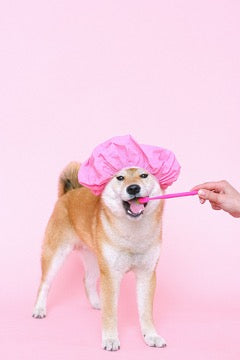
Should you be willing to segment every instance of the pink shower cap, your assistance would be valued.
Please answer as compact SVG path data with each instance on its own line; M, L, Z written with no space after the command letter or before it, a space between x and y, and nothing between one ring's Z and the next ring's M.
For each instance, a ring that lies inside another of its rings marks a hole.
M79 183L88 188L96 195L100 195L109 180L117 173L124 168L135 167L139 167L144 169L148 172L156 177L162 189L165 189L177 180L180 170L180 166L175 157L174 153L170 151L157 146L143 145L138 144L130 135L114 137L99 145L95 148L90 158L81 165L78 175Z

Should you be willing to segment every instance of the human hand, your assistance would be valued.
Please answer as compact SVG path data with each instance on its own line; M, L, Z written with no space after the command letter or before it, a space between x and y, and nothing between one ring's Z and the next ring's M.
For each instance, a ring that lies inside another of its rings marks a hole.
M223 210L227 212L234 217L240 217L240 193L226 181L220 181L218 182L207 182L196 186L191 190L198 190L199 197L202 204L208 199L211 205L214 210Z

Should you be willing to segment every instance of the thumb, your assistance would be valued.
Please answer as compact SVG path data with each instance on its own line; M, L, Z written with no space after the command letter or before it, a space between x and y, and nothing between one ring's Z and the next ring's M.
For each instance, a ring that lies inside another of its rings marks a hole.
M211 202L214 202L216 204L220 204L221 202L221 194L217 193L213 191L211 191L204 189L200 189L198 192L198 194L201 199L208 200Z

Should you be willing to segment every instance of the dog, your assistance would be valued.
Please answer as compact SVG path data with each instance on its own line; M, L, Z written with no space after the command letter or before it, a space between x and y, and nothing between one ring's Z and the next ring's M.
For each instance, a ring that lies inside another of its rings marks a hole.
M157 179L142 168L134 167L122 169L108 182L101 195L95 196L88 188L81 186L78 182L77 175L80 167L80 163L72 162L64 170L59 178L58 199L46 229L41 258L42 276L32 317L40 319L46 317L46 310L47 296L54 277L67 256L74 248L81 251L85 272L84 282L87 296L92 307L102 311L102 348L109 351L117 351L120 347L117 325L117 307L120 284L123 275L129 271L133 271L136 276L137 298L139 317L142 335L146 344L150 346L159 347L166 346L165 340L159 336L153 321L153 303L156 281L156 269L160 252L162 233L162 216L164 204L163 200L140 205L136 198L141 197L158 195L163 193ZM97 281L100 276L100 298L97 291Z

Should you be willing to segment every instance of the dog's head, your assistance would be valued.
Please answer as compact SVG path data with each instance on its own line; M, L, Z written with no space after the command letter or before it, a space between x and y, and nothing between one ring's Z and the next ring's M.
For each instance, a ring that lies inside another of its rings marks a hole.
M155 177L143 169L141 168L132 167L130 168L122 169L108 182L102 194L102 197L105 204L115 216L119 217L126 216L130 219L139 219L145 214L150 213L156 209L159 203L158 201L145 204L139 204L136 198L142 197L158 195L162 193L159 183Z

